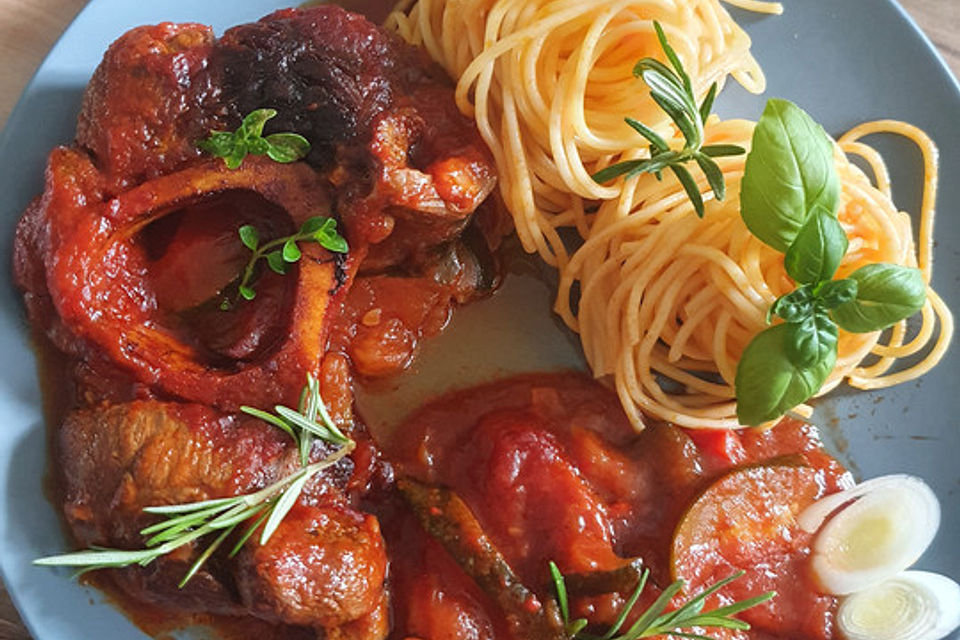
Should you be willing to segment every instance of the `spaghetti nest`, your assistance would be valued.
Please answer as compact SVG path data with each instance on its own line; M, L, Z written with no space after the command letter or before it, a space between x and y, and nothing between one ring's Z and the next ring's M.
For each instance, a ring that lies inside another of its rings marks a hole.
M612 376L623 405L635 426L642 428L641 412L691 428L738 428L733 386L738 360L751 339L767 326L767 310L776 299L796 286L784 270L783 254L765 245L749 232L740 216L739 188L746 162L742 156L718 159L729 189L723 203L714 199L701 174L699 186L706 203L706 216L700 220L679 182L665 175L662 181L648 174L617 184L618 196L600 204L589 238L562 269L556 310L579 335L595 376ZM901 122L881 121L859 126L838 140L834 157L843 189L838 217L851 243L836 276L841 279L865 264L883 262L920 268L928 285L928 298L917 323L900 322L885 333L854 334L840 331L837 365L819 393L825 393L846 379L854 387L873 390L916 378L934 366L946 350L954 329L951 313L929 284L932 273L931 255L938 150L921 130ZM890 182L881 156L859 140L870 133L897 133L914 141L923 153L925 178L918 242L914 242L910 216L896 209L890 197ZM706 129L709 144L736 144L749 149L754 124L746 121L719 121L713 118ZM874 175L877 185L847 155L861 156ZM907 357L909 365L896 364Z
M428 0L402 3L386 23L408 41L421 46L457 80L456 100L461 111L474 116L480 132L496 158L502 198L513 216L519 238L527 252L537 252L550 265L563 266L569 257L557 228L574 227L586 239L592 220L583 202L618 198L618 187L600 185L590 178L598 167L614 162L630 149L645 146L645 140L622 123L625 113L667 134L669 121L652 100L645 85L631 75L634 64L641 58L662 56L653 29L653 20L660 22L693 81L694 91L701 100L714 82L721 86L730 74L751 92L763 92L766 78L750 52L750 38L731 18L718 0ZM752 10L779 12L779 4L749 0L738 0L729 3Z

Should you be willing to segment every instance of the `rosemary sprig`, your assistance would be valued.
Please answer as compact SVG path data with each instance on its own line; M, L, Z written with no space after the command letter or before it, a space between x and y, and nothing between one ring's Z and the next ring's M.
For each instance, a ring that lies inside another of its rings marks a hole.
M244 406L243 411L282 429L292 437L300 449L301 469L254 493L185 504L145 507L144 512L166 518L140 531L141 536L149 536L142 550L123 550L94 547L78 552L37 559L34 564L44 566L69 566L80 568L78 575L98 569L127 567L135 564L144 566L188 543L214 533L219 534L195 560L179 584L182 589L221 544L245 522L253 521L230 550L229 556L233 558L261 526L260 544L266 544L296 502L308 481L318 473L336 464L354 450L355 442L344 435L334 424L324 406L316 379L308 374L308 382L302 394L299 413L283 407L282 418ZM340 447L336 451L319 462L308 464L309 448L316 437Z
M625 161L614 164L594 174L592 179L601 184L623 175L628 179L643 173L651 173L661 180L663 170L669 168L677 178L690 198L699 217L704 216L704 206L701 194L691 173L684 165L695 161L705 176L718 201L725 198L725 184L722 171L712 158L745 154L745 149L735 145L704 145L704 124L710 113L719 88L716 81L710 88L703 102L698 106L690 78L676 53L670 45L660 24L654 20L654 25L659 42L672 68L653 58L647 57L638 61L633 70L634 77L641 77L649 87L652 99L667 113L684 137L685 143L681 150L673 150L665 140L651 128L632 118L625 118L625 122L649 141L650 158Z
M584 631L589 622L582 618L570 621L569 601L564 577L555 563L550 561L549 568L562 618L568 635L573 640L634 640L663 635L667 635L704 640L713 640L709 637L686 631L695 628L724 628L738 630L749 630L749 624L732 616L774 598L776 593L770 592L712 610L704 611L707 598L744 574L740 571L708 587L676 609L669 611L665 610L672 600L685 586L684 581L678 580L667 587L627 630L621 633L621 629L632 612L644 589L649 577L650 569L645 569L636 588L620 612L613 625L601 636Z
M300 453L302 466L306 467L313 441L315 437L338 446L347 446L351 441L335 424L321 399L318 380L308 373L307 384L302 391L297 411L281 405L275 407L276 415L248 406L242 406L241 411L275 426L288 434L297 445Z
M256 292L252 284L256 273L256 267L261 258L266 261L271 270L281 275L286 275L289 265L298 262L303 255L298 243L304 242L316 242L328 250L339 253L347 253L349 249L347 241L337 231L337 223L335 219L323 216L316 216L307 219L296 233L261 244L260 234L256 227L249 225L241 226L238 232L243 245L251 251L251 255L243 271L238 288L239 296L249 301L256 297ZM221 305L222 310L229 310L233 305L229 299L225 299Z
M211 131L209 137L196 144L200 149L216 157L223 159L226 166L232 170L239 169L247 155L265 155L275 162L282 163L291 163L306 157L311 146L307 139L296 133L279 133L262 136L266 122L278 115L275 109L257 109L246 116L237 130L233 132L221 131Z

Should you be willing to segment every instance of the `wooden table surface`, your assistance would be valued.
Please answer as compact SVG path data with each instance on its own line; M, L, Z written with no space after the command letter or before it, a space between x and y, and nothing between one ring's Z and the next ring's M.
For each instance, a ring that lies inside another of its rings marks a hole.
M59 35L85 3L85 0L0 0L0 75L0 129L5 122L19 95L36 68ZM936 45L956 75L960 76L960 0L901 0L901 4L910 12ZM30 637L20 620L6 592L0 583L0 640L26 640Z

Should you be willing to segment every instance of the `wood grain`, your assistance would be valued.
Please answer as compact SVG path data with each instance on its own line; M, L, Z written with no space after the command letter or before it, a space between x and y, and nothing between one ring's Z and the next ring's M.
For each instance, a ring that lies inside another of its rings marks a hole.
M18 97L49 49L69 23L84 5L86 0L0 0L0 76L0 127L5 122ZM901 0L901 3L920 25L938 48L956 76L960 76L960 0ZM30 640L30 635L22 624L2 584L0 584L0 640Z

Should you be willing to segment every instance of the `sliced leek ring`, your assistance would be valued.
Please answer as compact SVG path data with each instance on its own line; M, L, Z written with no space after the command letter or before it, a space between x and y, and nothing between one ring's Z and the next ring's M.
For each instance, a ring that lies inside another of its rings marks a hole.
M907 571L848 597L841 603L837 618L840 631L847 640L940 640L960 626L960 585L946 576L919 571Z
M808 507L799 517L799 524L810 532L820 528L813 547L811 563L813 572L825 592L837 595L845 595L868 588L896 575L916 562L933 540L940 523L940 506L935 494L923 480L911 476L899 475L875 479L843 492L829 496ZM844 507L823 525L824 520L840 507Z

